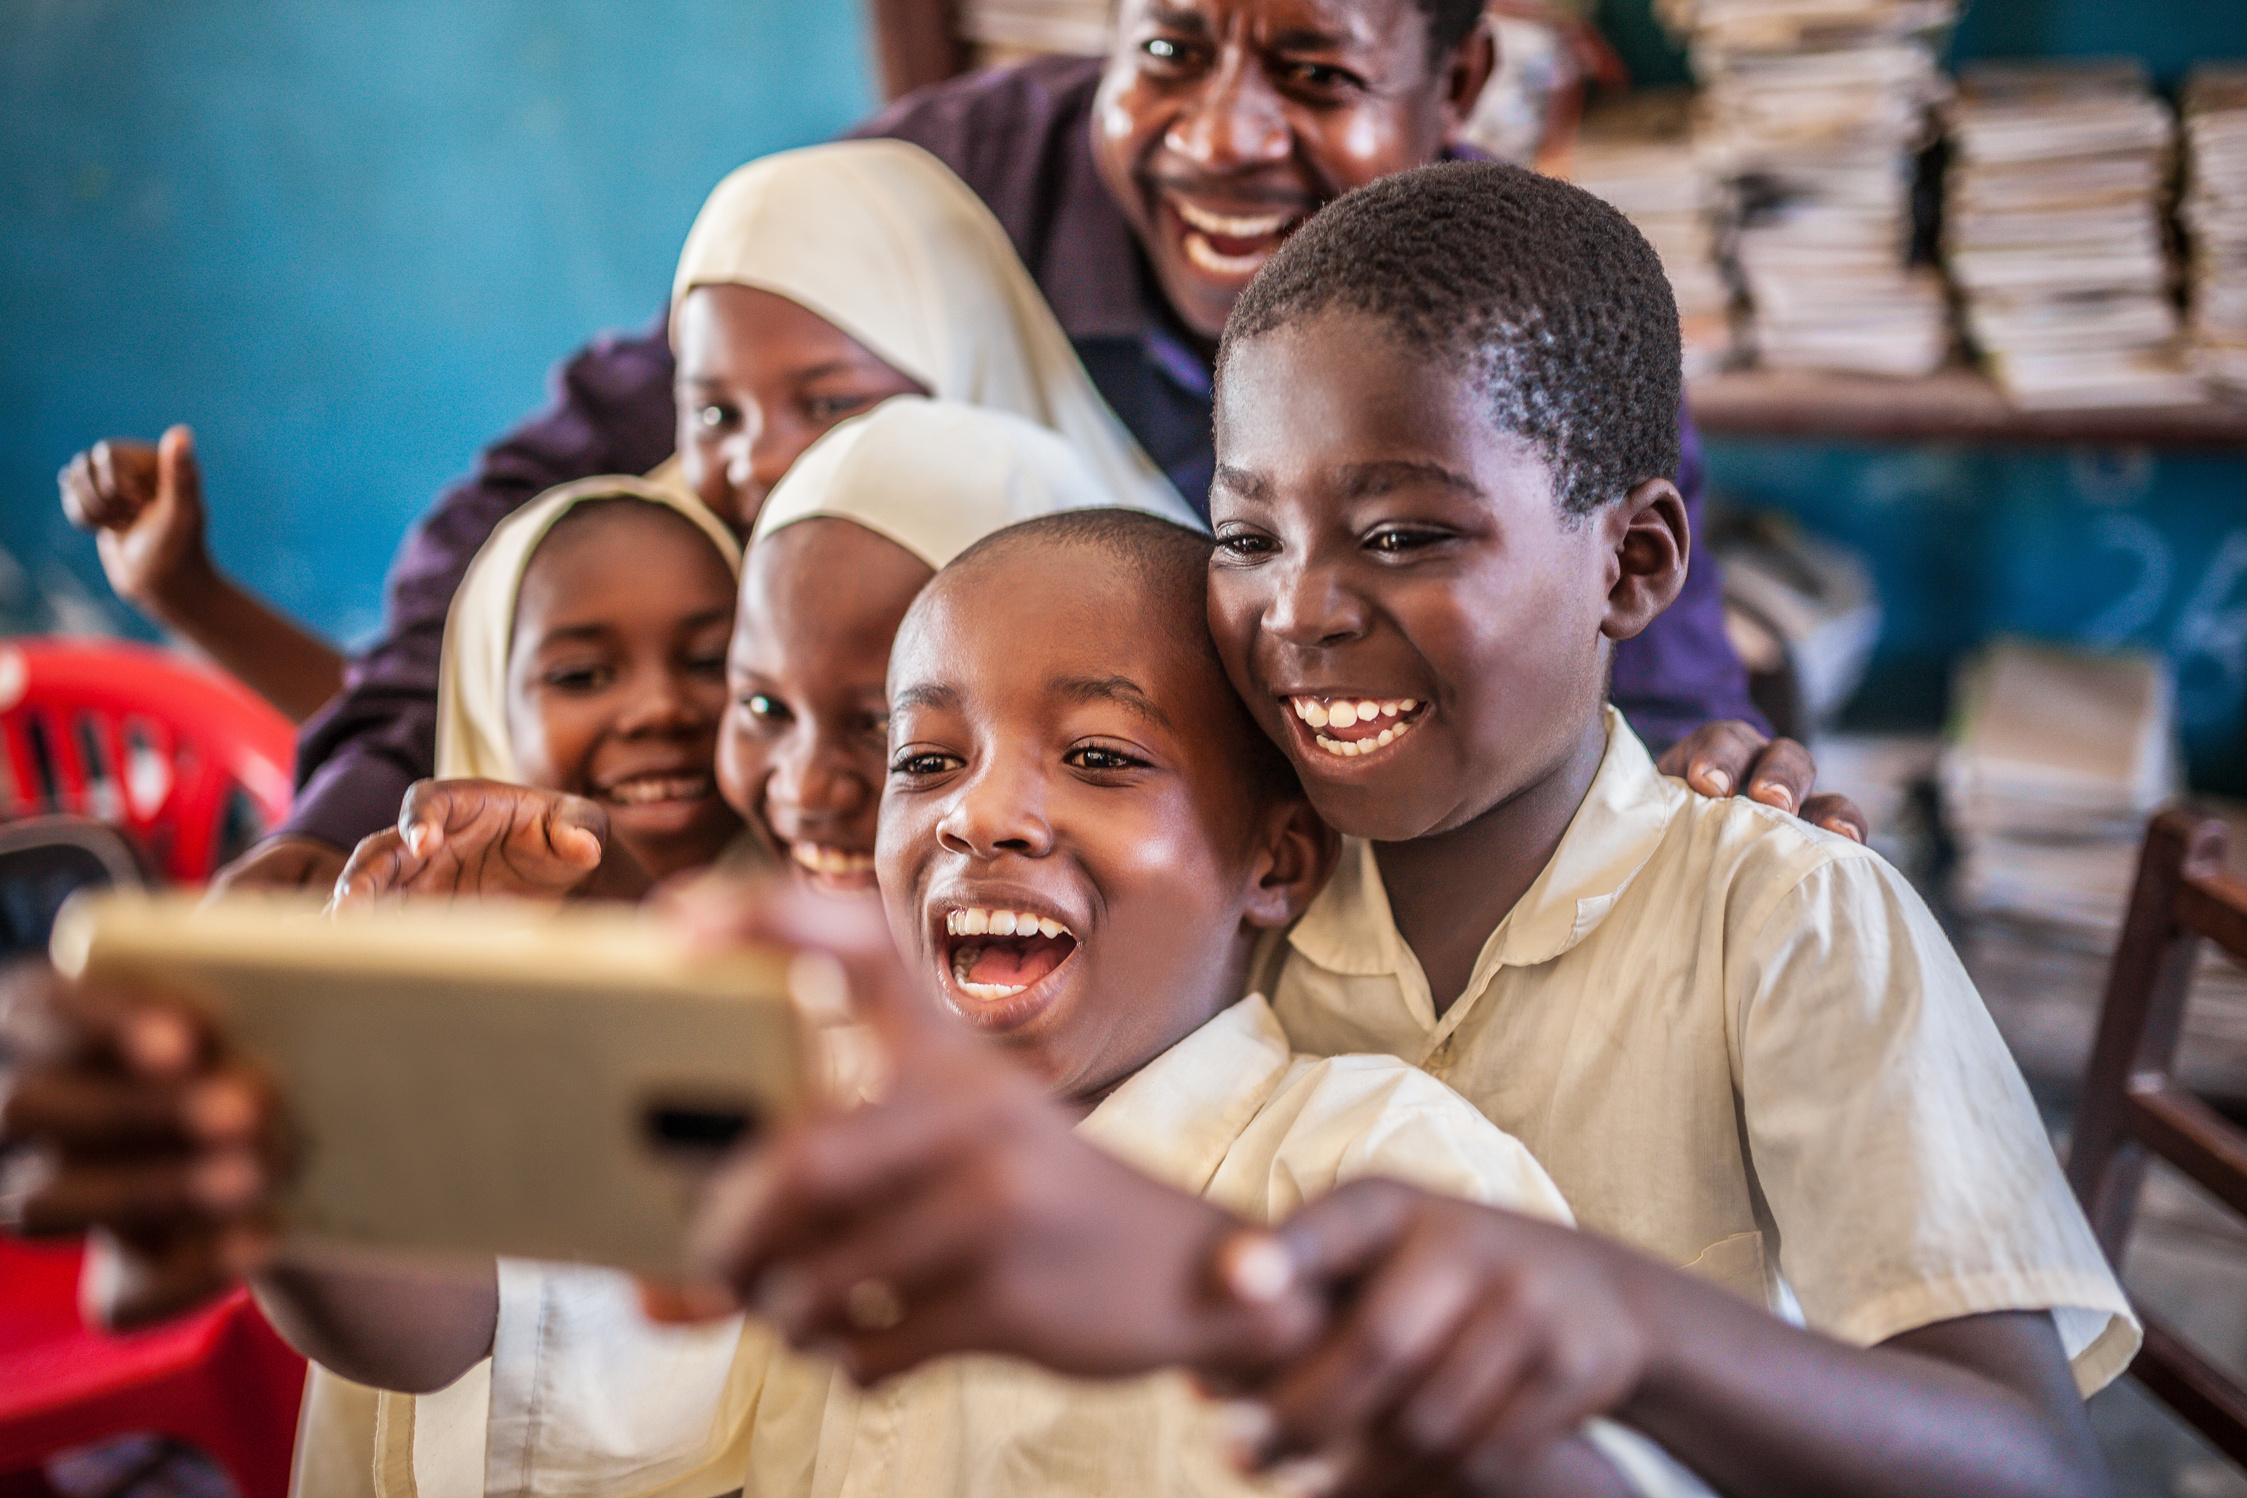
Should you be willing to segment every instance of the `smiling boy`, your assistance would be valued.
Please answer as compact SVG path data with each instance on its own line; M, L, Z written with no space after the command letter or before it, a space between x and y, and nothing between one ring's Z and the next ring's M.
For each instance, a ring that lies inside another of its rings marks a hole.
M1403 174L1336 202L1279 251L1240 302L1221 351L1210 617L1230 677L1328 821L1349 835L1336 877L1290 935L1273 1005L1294 1042L1315 1053L1387 1050L1445 1079L1533 1149L1587 1227L1872 1354L1832 1362L1834 1345L1752 1318L1741 1335L1763 1336L1752 1377L1726 1352L1725 1309L1678 1275L1636 1279L1651 1430L1728 1491L1790 1481L1834 1493L1972 1489L1966 1471L2009 1473L1992 1491L2095 1491L2098 1466L2069 1385L2093 1391L2125 1366L2138 1340L2133 1318L2066 1187L2019 1075L1940 930L1899 874L1863 847L1744 800L1705 800L1665 778L1605 699L1610 658L1677 596L1691 542L1674 475L1679 355L1674 304L1653 252L1619 214L1578 189L1510 167L1457 164ZM1917 1467L1898 1458L1896 1432L1941 1432ZM1493 1218L1494 1261L1536 1262ZM1369 1375L1349 1395L1375 1404L1401 1388ZM1503 265L1481 253L1497 239L1517 247Z

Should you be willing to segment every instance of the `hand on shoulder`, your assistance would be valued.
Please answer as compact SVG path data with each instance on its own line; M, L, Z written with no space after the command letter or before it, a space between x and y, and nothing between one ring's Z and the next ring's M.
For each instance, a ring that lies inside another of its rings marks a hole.
M1791 813L1816 826L1864 843L1870 828L1863 813L1848 797L1835 793L1813 793L1817 768L1807 748L1790 738L1768 738L1751 725L1734 719L1705 724L1661 755L1656 764L1662 774L1682 778L1690 788L1707 797L1740 795Z

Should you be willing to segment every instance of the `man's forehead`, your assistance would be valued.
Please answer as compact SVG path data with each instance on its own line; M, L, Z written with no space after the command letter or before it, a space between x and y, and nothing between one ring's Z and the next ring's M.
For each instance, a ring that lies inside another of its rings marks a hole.
M1387 45L1422 24L1419 8L1412 0L1124 0L1123 11L1180 29L1222 33L1245 21L1259 40L1267 44L1306 46Z

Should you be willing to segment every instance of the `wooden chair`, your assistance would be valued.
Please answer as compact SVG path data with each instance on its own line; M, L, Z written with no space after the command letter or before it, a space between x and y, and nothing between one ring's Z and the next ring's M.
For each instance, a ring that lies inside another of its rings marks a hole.
M2247 1134L2172 1079L2183 1015L2202 938L2214 941L2237 959L2247 962L2247 883L2225 874L2225 823L2171 810L2158 816L2148 829L2124 927L2113 964L2073 1134L2067 1175L2106 1254L2119 1271L2149 1158L2158 1155L2235 1211L2247 1216ZM2247 1465L2247 1388L2204 1358L2157 1318L2144 1315L2145 1343L2132 1369L2140 1382L2231 1458Z

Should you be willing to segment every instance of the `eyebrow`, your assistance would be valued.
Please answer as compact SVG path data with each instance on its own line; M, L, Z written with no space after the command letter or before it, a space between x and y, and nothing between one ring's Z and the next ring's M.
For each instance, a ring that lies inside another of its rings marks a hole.
M1206 35L1209 30L1206 18L1198 11L1188 8L1156 4L1149 7L1146 14L1149 21L1166 28Z
M1431 461L1391 459L1343 466L1336 474L1337 487L1345 498L1354 499L1380 494L1411 485L1429 485L1451 490L1464 496L1481 497L1481 487L1466 475Z
M907 686L889 700L893 713L912 708L935 710L956 710L961 704L961 694L955 687L930 683Z
M1171 732L1177 731L1166 713L1134 682L1123 676L1067 677L1058 679L1049 686L1049 693L1073 704L1109 702L1122 707L1150 724Z

